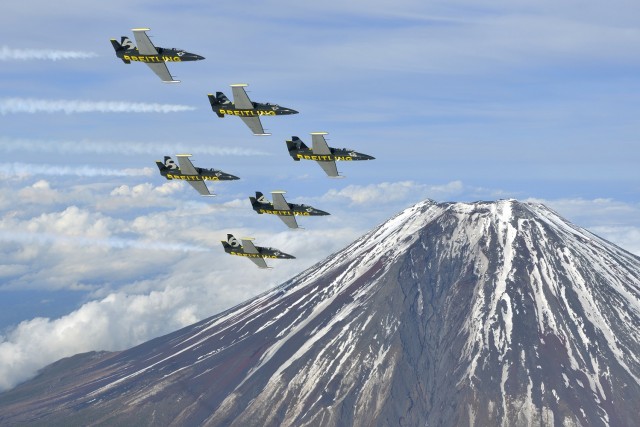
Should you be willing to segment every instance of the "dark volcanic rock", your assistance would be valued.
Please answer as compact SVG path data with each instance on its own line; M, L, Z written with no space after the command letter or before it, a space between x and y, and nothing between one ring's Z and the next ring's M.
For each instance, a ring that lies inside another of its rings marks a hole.
M543 206L509 201L491 203L443 204L427 201L404 211L338 253L277 288L217 316L120 353L80 355L53 365L36 378L0 396L0 420L3 424L82 425L116 424L121 425L344 426L574 425L593 426L636 426L640 395L640 259L571 224Z

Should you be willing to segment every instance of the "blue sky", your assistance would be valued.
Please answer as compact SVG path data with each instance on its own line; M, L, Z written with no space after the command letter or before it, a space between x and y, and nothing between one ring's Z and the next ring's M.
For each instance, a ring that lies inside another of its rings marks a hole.
M0 20L0 150L5 162L0 174L0 379L0 389L7 389L56 359L83 351L123 349L207 317L278 284L328 256L395 213L427 197L440 201L467 201L512 198L541 201L570 220L640 255L640 131L640 4L626 0L611 3L474 1L324 2L309 4L291 1L205 2L111 1L100 5L74 0L51 2L29 0L5 5ZM109 41L146 26L156 46L183 48L206 57L204 61L168 65L181 84L165 85L143 64L125 65L116 58ZM263 119L271 137L254 137L237 117L216 118L205 95L221 90L230 95L231 83L247 83L252 100L273 102L301 111L298 115ZM327 131L331 146L352 148L377 157L371 162L337 164L345 179L329 180L316 164L291 161L283 141L295 134L310 143L310 132ZM186 184L165 181L155 172L155 159L189 151L196 166L217 168L241 177L240 181L212 185L216 198L202 198ZM286 190L289 201L310 204L333 215L299 220L305 231L290 231L276 218L254 214L247 198L256 191ZM294 261L273 261L274 270L260 271L246 260L225 255L219 242L229 233L254 236L258 245L275 246L298 257Z

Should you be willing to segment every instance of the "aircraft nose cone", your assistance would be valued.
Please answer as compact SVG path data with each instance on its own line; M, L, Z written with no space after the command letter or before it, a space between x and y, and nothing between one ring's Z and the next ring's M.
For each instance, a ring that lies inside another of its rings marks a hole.
M368 155L363 155L363 159L366 160L374 160L375 158L375 157Z
M316 215L324 216L325 215L330 215L330 213L317 209L314 210L316 211L314 211Z
M195 60L201 60L205 59L205 57L198 55L193 55L195 56Z
M232 180L240 179L240 177L238 177L229 173L224 172L220 174L219 179L222 181L234 181Z
M283 253L281 253L278 257L278 258L285 259L295 259L295 257L291 255Z

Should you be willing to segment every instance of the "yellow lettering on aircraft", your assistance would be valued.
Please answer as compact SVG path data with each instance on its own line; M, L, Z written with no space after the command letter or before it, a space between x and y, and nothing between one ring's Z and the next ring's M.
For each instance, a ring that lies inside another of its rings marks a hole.
M123 55L123 58L126 60L142 62L149 63L172 62L182 62L182 59L178 56L162 56L162 57L155 55L139 55L135 56L131 55Z
M189 181L201 181L206 180L217 181L221 180L216 176L209 176L189 175L185 175L167 174L166 177L168 179L184 180Z
M276 111L252 110L239 110L219 109L219 113L223 114L230 115L245 117L264 116L264 115L271 116L276 116Z
M315 155L295 154L298 159L312 160L319 161L329 161L336 160L345 161L349 161L353 160L351 156L345 156L323 155Z
M272 210L264 209L260 208L258 212L262 214L269 214L285 216L308 216L311 214L308 212L295 211L279 210Z
M274 255L258 254L247 253L231 251L230 254L233 255L246 257L255 258L270 258L274 259L278 257Z

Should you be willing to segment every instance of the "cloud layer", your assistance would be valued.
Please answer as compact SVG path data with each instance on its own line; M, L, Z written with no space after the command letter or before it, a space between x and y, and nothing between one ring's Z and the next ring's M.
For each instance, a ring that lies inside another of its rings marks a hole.
M466 197L481 191L456 181L440 185L419 184L411 181L387 182L362 186L348 185L341 190L331 189L311 201L334 214L328 217L306 219L303 232L288 231L276 218L255 215L244 200L222 197L213 204L201 202L181 182L99 185L88 191L58 189L48 181L40 180L30 184L15 180L13 188L1 187L0 254L6 264L0 274L6 293L13 289L63 289L86 293L88 301L69 314L56 319L40 318L27 319L6 331L0 341L0 390L7 389L32 376L41 368L63 357L86 351L124 349L205 318L278 284L342 247L401 208L427 197L439 198ZM593 230L640 253L640 206L607 199L537 200L554 208L580 225L591 224ZM274 269L267 272L254 268L246 260L224 254L219 242L228 232L256 237L256 243L279 248L299 258L291 261L272 261Z

